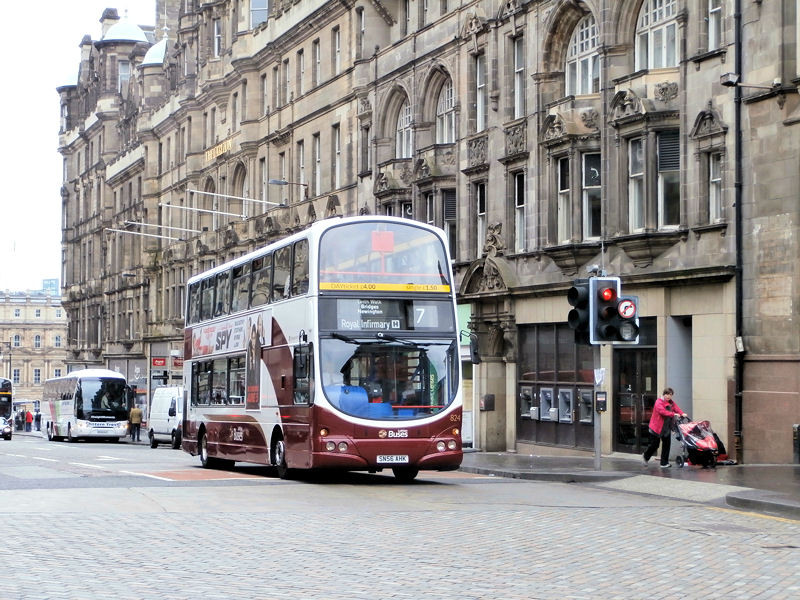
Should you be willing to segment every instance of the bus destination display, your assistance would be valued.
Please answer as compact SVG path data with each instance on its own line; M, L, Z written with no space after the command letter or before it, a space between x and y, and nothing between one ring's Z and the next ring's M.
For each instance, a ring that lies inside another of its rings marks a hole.
M440 301L406 300L373 298L341 299L320 300L321 316L321 324L323 328L344 331L389 331L447 329L453 329L452 307L449 303Z

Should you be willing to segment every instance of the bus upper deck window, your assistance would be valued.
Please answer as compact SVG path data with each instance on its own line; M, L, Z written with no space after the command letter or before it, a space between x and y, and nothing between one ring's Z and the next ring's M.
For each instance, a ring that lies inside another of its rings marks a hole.
M271 254L254 260L252 264L252 292L250 305L254 307L265 304L269 301L272 269L271 268Z
M216 280L216 292L214 316L218 316L228 314L230 311L230 270L217 275Z
M237 312L248 308L248 302L250 291L250 264L245 264L234 268L232 273L233 281L231 301L231 312Z
M308 240L302 240L295 243L294 248L294 260L292 278L292 296L297 296L307 293L309 280L308 247Z

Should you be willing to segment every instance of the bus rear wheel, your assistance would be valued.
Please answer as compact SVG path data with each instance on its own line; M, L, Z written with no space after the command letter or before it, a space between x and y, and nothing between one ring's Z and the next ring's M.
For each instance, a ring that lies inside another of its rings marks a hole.
M155 437L154 432L155 431L151 430L149 432L149 437L150 447L154 449L158 447L158 443Z
M55 436L53 434L53 427L52 423L48 423L46 427L47 437L48 441L53 441Z
M393 467L392 470L395 477L398 482L403 483L408 483L414 480L419 473L419 469L411 467Z
M70 444L76 441L76 439L72 434L71 429L71 425L68 425L67 436L67 440Z

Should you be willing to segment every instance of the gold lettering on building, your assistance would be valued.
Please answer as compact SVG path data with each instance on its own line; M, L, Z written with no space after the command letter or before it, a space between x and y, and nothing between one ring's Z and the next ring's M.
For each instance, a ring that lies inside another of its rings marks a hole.
M207 162L213 161L216 158L226 152L231 150L232 146L232 142L229 138L210 149L205 151L205 158Z

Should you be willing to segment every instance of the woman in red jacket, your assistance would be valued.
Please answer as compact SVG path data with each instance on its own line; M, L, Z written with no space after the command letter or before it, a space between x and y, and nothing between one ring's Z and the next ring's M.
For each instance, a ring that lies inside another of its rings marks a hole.
M686 413L672 400L674 393L673 388L665 388L661 397L656 400L649 424L650 443L643 455L643 461L645 466L658 449L660 442L662 446L660 468L670 468L669 456L671 441L671 425L675 415L686 417Z

